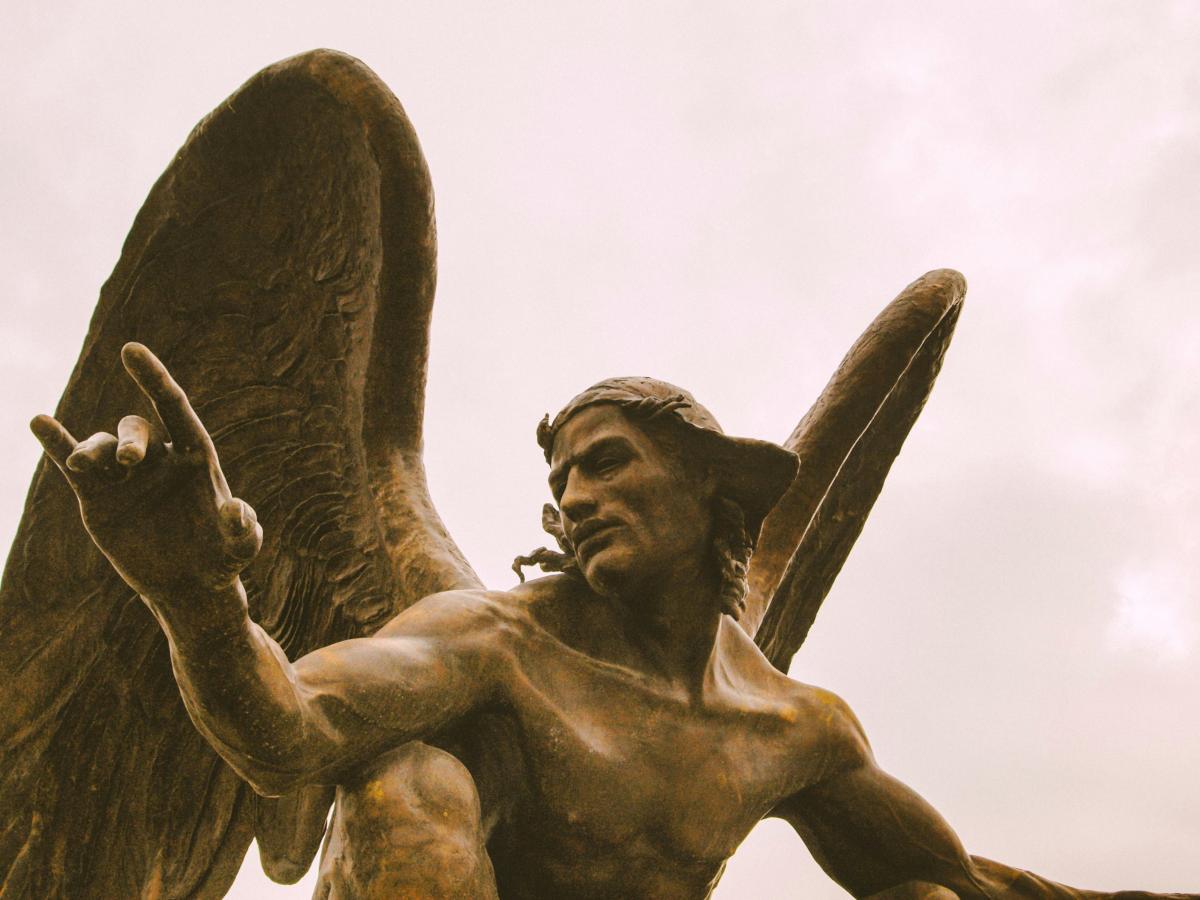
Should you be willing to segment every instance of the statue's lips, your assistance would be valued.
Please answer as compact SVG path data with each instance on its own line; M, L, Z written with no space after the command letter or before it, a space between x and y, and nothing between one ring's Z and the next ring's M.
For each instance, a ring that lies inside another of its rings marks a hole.
M573 540L577 555L583 555L585 548L595 544L595 539L610 535L613 530L619 527L619 523L608 521L589 521L582 524L575 532Z

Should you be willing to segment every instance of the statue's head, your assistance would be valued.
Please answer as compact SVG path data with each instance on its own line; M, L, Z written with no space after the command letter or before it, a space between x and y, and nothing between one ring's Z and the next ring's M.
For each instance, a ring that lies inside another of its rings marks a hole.
M563 553L541 550L517 563L540 563L544 568L579 573L597 593L609 594L706 565L716 578L722 610L737 618L745 605L747 567L763 521L795 476L798 464L795 455L773 443L725 435L714 417L685 390L650 378L618 378L599 382L576 397L551 421L547 416L538 427L538 440L551 467L550 485L559 509L546 507L544 526L557 537Z

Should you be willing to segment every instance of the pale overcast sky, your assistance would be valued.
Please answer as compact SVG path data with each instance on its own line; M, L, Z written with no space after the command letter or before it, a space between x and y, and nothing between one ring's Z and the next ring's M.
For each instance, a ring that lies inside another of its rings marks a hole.
M547 490L533 425L582 387L609 374L652 374L691 388L733 434L785 438L864 325L907 282L931 267L960 268L971 289L939 384L792 673L842 694L860 715L883 766L920 792L949 819L971 851L1084 887L1200 891L1200 302L1200 3L1071 3L235 3L211 2L9 4L0 49L3 118L0 259L9 284L0 312L0 416L12 443L0 483L0 537L9 545L38 452L25 423L55 406L78 353L96 297L143 197L196 121L263 65L320 45L362 57L401 97L421 137L437 191L441 260L430 377L426 451L434 500L467 555L491 586L507 586L511 557L543 542L537 520ZM840 897L786 826L767 823L735 855L717 898ZM305 897L312 887L268 888L252 852L232 897Z

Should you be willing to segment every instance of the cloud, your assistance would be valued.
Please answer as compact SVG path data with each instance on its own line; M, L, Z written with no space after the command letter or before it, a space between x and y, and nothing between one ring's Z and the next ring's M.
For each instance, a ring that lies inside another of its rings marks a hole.
M1189 657L1197 644L1197 619L1194 596L1190 590L1188 574L1175 565L1162 561L1128 566L1117 575L1115 586L1117 596L1106 634L1109 648L1117 652L1137 655L1151 665L1177 663Z

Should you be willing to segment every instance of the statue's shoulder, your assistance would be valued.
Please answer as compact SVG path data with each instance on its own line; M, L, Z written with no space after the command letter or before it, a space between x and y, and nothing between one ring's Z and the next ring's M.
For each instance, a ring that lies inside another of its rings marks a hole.
M521 617L521 605L511 592L474 588L448 590L427 595L397 615L376 633L376 638L422 634L469 643L473 636L484 636L517 623Z
M582 578L569 574L554 574L523 582L504 594L503 603L508 604L512 613L531 629L531 633L541 636L549 633L559 640L577 647L586 646L598 634L611 628L612 609L593 593Z
M787 701L805 742L817 742L826 759L837 769L854 766L868 759L870 755L870 749L863 727L847 701L833 691L817 686L789 679Z
M504 595L503 601L531 612L537 612L567 604L577 603L593 596L583 579L571 575L558 573L524 581L507 591L495 593Z
M796 736L806 741L817 740L829 750L838 745L851 752L859 743L866 744L861 725L848 703L835 692L819 686L798 681L781 672L768 661L750 638L735 624L727 622L723 624L724 648L735 660L740 676L756 687L754 693L763 701L762 710L770 713L773 718L794 725Z
M416 617L454 628L461 633L509 630L534 623L550 611L577 602L587 589L580 579L558 574L528 581L507 590L496 590L481 588L455 589L428 595L395 618L379 632L380 636L407 631Z

